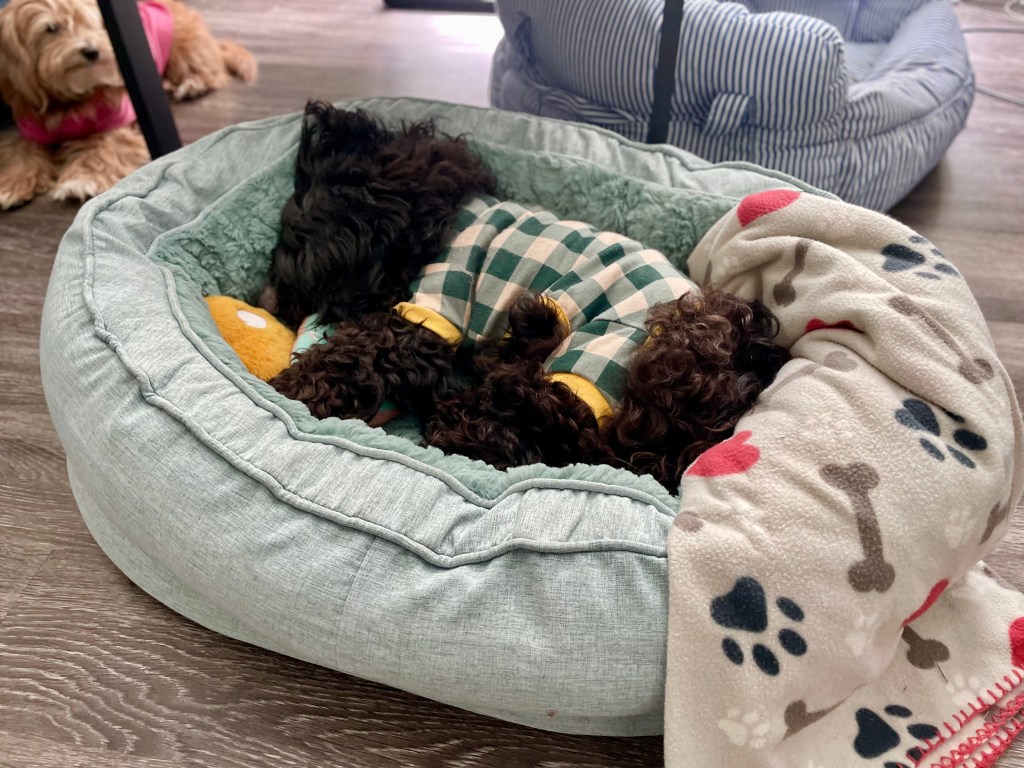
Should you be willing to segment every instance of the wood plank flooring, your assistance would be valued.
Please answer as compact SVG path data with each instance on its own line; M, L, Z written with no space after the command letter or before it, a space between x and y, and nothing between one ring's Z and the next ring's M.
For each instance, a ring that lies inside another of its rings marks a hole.
M0 765L9 768L344 766L379 768L398 766L656 766L662 759L660 739L615 739L554 735L478 716L222 638L170 612L123 577L97 549L79 517L67 482L62 450L47 416L36 355L41 308L53 256L76 208L42 200L0 217L0 517ZM232 86L205 99L174 108L183 140L191 141L226 124L299 110L308 97L336 99L374 95L409 95L486 105L489 56L501 33L493 16L383 10L378 0L344 0L340 2L196 0L213 29L249 45L261 63L261 80L255 87ZM979 94L968 124L940 165L892 214L939 244L971 284L1019 393L1024 391L1024 189L1024 110ZM980 84L1023 96L1024 35L989 35L969 37ZM1024 517L1018 515L1014 527L990 562L1009 582L1024 589ZM1002 15L1002 0L969 0L957 8L965 26L1024 26ZM1024 745L1018 745L1000 765L1024 768Z

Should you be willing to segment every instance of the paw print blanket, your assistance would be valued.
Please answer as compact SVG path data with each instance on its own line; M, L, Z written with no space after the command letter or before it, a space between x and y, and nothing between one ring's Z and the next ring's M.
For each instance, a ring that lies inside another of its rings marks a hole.
M682 506L669 538L670 606L666 708L666 764L672 768L838 768L990 765L1024 725L1024 596L996 580L980 560L996 546L1022 489L1022 426L1012 383L997 359L982 315L957 269L928 241L885 215L789 190L749 196L706 235L688 261L692 278L765 302L778 316L793 357L730 438L701 456L682 478Z

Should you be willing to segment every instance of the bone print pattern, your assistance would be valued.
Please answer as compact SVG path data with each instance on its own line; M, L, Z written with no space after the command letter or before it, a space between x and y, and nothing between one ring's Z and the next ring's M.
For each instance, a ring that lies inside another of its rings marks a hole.
M848 571L849 584L858 592L885 592L891 587L895 577L895 568L884 559L883 544L876 514L869 496L870 491L877 487L879 480L878 471L864 463L854 463L846 466L835 464L827 465L820 470L821 477L830 485L844 492L848 497L853 508L864 559L853 564Z
M1000 526L1008 517L1011 509L1011 504L1009 500L1005 502L994 505L989 515L987 524L979 543L984 544L990 539L996 528Z
M973 384L980 384L993 378L994 370L990 362L982 358L971 359L960 347L956 340L924 310L911 299L904 295L893 296L889 301L889 306L904 316L915 318L921 321L925 328L937 338L955 354L959 361L958 370L961 376Z
M911 626L905 626L901 637L908 645L906 657L910 664L919 669L926 670L934 668L938 663L948 661L950 654L948 647L938 639L927 639L920 636Z
M823 709L814 711L808 711L806 703L803 699L789 703L784 712L784 720L787 729L784 738L788 738L792 736L826 716L838 707L839 703Z
M793 284L795 279L804 271L806 264L806 257L812 242L806 239L801 239L797 244L794 251L794 266L773 289L773 296L778 306L787 306L793 303L796 299L797 294Z

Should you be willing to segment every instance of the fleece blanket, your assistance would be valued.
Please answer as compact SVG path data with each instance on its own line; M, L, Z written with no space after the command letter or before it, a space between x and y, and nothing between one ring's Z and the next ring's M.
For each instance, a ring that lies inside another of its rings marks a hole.
M1022 488L1022 429L1016 398L975 302L958 270L926 239L882 214L790 190L751 195L710 230L689 259L691 277L764 302L777 314L794 357L739 424L733 437L702 455L682 478L682 505L669 540L670 606L666 703L666 764L672 768L839 768L990 765L1024 724L1024 597L996 580L981 561L1003 534Z

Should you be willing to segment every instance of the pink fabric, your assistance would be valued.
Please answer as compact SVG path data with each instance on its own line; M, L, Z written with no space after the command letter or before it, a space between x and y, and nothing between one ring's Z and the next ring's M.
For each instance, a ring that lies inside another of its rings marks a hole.
M69 116L52 128L46 126L42 119L35 117L23 117L16 120L21 135L24 139L44 144L56 144L119 128L135 122L136 114L129 98L126 93L116 105L111 105L98 96L92 98L94 109ZM169 10L164 6L151 0L144 0L136 4L158 72L163 74L167 67L173 38L173 19Z
M173 18L169 10L165 6L151 0L144 0L137 4L139 13L157 69L161 75L165 72L169 60L173 37Z

